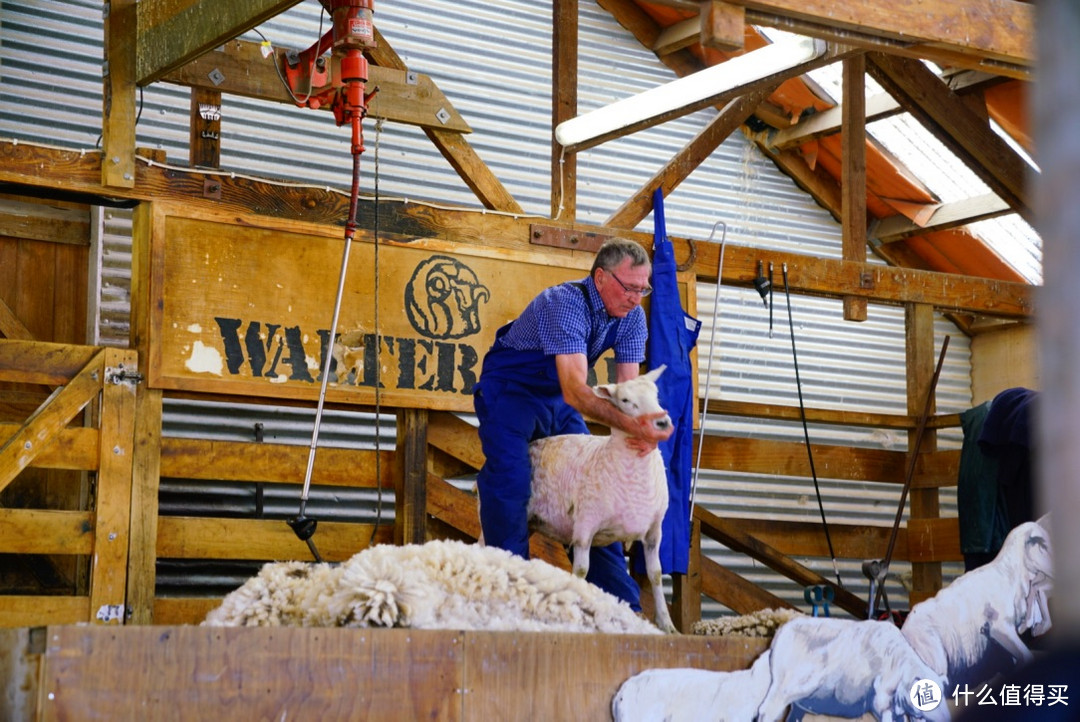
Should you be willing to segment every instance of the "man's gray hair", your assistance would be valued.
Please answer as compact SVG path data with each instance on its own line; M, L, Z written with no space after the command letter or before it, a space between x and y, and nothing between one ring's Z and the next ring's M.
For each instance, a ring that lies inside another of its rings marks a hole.
M591 277L599 267L608 272L622 263L624 259L631 258L631 267L637 267L643 265L651 265L650 259L644 248L638 243L632 240L616 237L605 242L597 252L590 274Z

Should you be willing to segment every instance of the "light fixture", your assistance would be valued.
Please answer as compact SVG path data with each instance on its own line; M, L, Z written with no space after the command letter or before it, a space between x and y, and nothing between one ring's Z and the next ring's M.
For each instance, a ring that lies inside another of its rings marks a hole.
M825 55L828 45L820 39L799 37L771 44L666 84L618 101L561 123L555 128L555 138L568 152L580 151L608 140L682 116L711 105L715 105L769 84L774 84L810 69L801 67Z

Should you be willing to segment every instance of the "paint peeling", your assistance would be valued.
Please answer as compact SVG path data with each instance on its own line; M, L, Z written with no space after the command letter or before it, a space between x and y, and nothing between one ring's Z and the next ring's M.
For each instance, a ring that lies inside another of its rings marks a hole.
M187 330L192 333L196 333L197 334L202 333L202 329L201 325L197 323L193 323L187 327Z
M190 356L185 362L185 368L195 373L209 373L219 376L223 376L223 359L218 349L204 345L201 341L195 341Z

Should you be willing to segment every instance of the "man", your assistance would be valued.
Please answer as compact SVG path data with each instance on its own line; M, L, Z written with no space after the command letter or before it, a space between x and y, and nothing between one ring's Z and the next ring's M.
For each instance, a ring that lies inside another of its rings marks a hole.
M612 238L599 249L588 278L548 288L535 297L517 319L498 330L494 344L484 360L481 376L474 390L474 403L479 422L479 433L486 461L478 476L482 528L486 543L529 558L527 508L530 492L529 442L540 438L567 433L589 433L583 415L631 434L640 453L648 453L673 432L654 429L650 421L664 413L634 419L595 395L587 383L588 371L605 351L614 348L617 383L636 377L645 356L647 326L641 300L650 293L651 262L643 247L633 241ZM638 586L629 575L621 543L592 549L587 580L626 601L640 612Z

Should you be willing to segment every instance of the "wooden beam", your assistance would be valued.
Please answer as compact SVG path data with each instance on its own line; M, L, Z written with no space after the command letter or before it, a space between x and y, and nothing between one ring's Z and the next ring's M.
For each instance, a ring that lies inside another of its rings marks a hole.
M36 199L0 194L0 236L87 246L90 242L90 210L88 205L53 201L43 202Z
M161 516L158 523L157 556L161 558L192 559L229 559L263 561L278 560L296 560L311 561L311 552L306 543L300 540L284 520L204 518ZM320 520L313 541L326 562L344 562L370 545L393 543L394 529L385 523L376 529L374 525Z
M796 609L795 606L747 580L741 576L709 558L702 556L701 561L701 592L739 614L747 614L766 609Z
M702 29L702 20L698 17L691 17L661 29L659 34L653 43L651 49L658 56L667 55L689 47L699 42Z
M743 49L746 29L745 8L723 0L706 0L701 3L700 22L700 43L703 47L724 51L735 51Z
M189 119L190 124L189 141L189 165L195 167L218 168L221 164L221 135L222 95L220 90L203 88L191 88Z
M111 0L105 6L105 29L104 42L102 148L104 161L101 166L101 181L103 185L121 188L132 188L135 182L136 112L135 74L136 70L137 0Z
M431 412L428 429L428 444L443 451L454 457L464 461L476 471L482 467L485 459L475 427L454 414L447 412Z
M975 113L920 61L871 52L868 56L867 71L909 112L961 159L978 177L1028 221L1032 223L1032 210L1027 183L1028 175L1034 172L1024 159L993 131L986 119Z
M395 459L395 544L423 544L426 540L426 494L427 480L426 457L428 412L424 409L400 409L397 415L397 441Z
M799 76L817 68L828 65L860 51L841 45L831 45L820 57L787 69L770 74L760 79L731 89L714 93L675 109L667 111L630 123L623 127L604 133L585 141L567 146L567 150L576 152L593 147L609 140L620 137L676 119L710 106L723 105L740 96L766 88L771 88L786 80ZM674 82L683 82L694 76L685 76ZM722 64L709 69L722 67Z
M979 221L997 217L1013 212L1010 206L995 194L991 193L943 205L937 208L925 224L917 225L901 213L874 221L868 230L868 236L874 243L883 244L893 243L915 235L955 228Z
M286 48L275 48L272 55L264 57L259 43L237 39L199 57L162 77L162 81L196 89L294 105L294 101L278 73ZM467 133L472 129L428 75L408 71L402 62L401 68L368 65L368 89L379 88L369 105L368 116L418 126L427 126ZM321 109L330 112L330 106ZM217 81L211 80L211 72Z
M572 222L576 219L576 187L577 173L576 154L565 152L554 136L554 129L561 123L577 116L578 108L578 0L554 0L553 5L552 68L551 177L551 217Z
M138 85L144 86L159 80L172 71L190 62L209 50L237 37L297 4L301 0L188 0L180 4L173 0L139 0L138 5L138 31L135 79Z
M986 59L1002 65L1024 69L1034 67L1036 55L1034 30L1035 6L1021 0L964 0L961 20L956 2L928 3L905 0L896 2L846 3L838 4L833 0L727 0L746 9L748 22L773 26L795 32L805 31L816 26L838 31L850 38L861 36L932 51L938 50L969 59ZM792 22L801 24L798 28L792 28Z
M865 119L865 57L860 54L844 60L842 73L843 99L842 137L843 141L841 178L842 200L842 258L846 261L863 262L867 261L867 244L866 240L867 218L866 138ZM850 321L865 321L867 317L867 299L846 295L843 299L843 318Z
M33 340L33 336L4 300L0 298L0 335L7 339L16 340Z
M761 102L773 92L775 86L758 90L733 100L696 136L605 221L603 225L619 228L633 228L652 211L652 194L656 187L662 188L665 198L721 145L724 141L750 117Z

